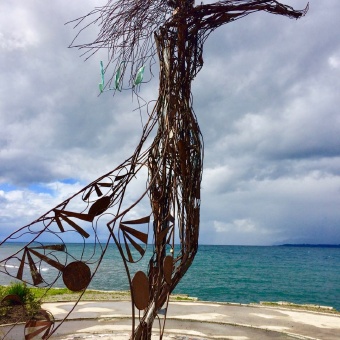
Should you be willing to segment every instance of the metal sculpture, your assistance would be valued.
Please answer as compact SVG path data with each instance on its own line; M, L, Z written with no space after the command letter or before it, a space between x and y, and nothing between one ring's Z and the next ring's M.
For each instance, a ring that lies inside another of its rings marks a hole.
M308 6L301 11L273 0L227 0L211 4L202 4L195 6L193 0L119 0L113 1L74 21L81 31L92 24L99 24L101 28L97 39L92 43L79 45L91 55L101 48L108 49L109 59L107 67L113 64L115 68L106 86L104 80L105 69L102 64L102 81L99 87L101 92L110 89L121 91L130 88L138 96L138 88L143 81L145 67L151 68L157 55L159 62L159 96L143 130L141 139L133 155L112 171L101 177L33 222L10 235L2 242L23 240L30 236L31 240L15 254L1 261L0 271L36 286L52 287L60 277L67 288L80 292L79 300L94 276L111 239L116 243L125 267L131 291L132 309L132 339L150 339L153 322L162 307L166 313L169 296L190 266L195 256L198 246L200 211L200 186L202 174L203 140L192 106L191 83L203 65L203 45L209 34L218 27L257 12L262 11L298 19L307 13ZM27 323L26 339L31 339L29 328L35 326L34 333L48 339L60 325L55 326L52 317L42 312L42 320ZM130 183L140 174L142 169L147 169L148 175L146 188L133 203L126 203L126 191ZM129 266L143 258L147 245L152 241L153 251L147 272L137 271L132 278ZM83 241L83 250L78 254L71 254L68 250L63 237L71 232ZM56 277L48 282L40 269L43 263L56 269ZM151 207L146 216L137 216L138 206L144 198L149 198ZM98 237L98 227L105 223L109 232L107 242L102 244ZM88 245L85 240L94 235L95 244L90 245L92 253L88 256ZM150 134L157 128L156 136L150 145L149 140ZM180 242L179 251L175 250L175 232ZM15 271L7 269L9 263L18 265ZM135 309L139 310L139 322L135 325ZM149 237L149 224L154 238ZM164 322L159 334L162 339Z

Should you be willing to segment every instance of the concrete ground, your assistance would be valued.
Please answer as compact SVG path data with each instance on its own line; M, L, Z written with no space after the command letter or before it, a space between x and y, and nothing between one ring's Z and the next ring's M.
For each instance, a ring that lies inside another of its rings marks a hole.
M241 340L256 339L262 340L273 339L305 339L340 340L340 315L275 307L199 302L170 302L163 340L190 340L223 339ZM89 302L85 301L79 303L75 310L69 315L68 319L52 334L51 339L66 340L86 339L115 340L128 340L131 333L131 304L127 301ZM51 312L57 321L63 319L73 306L73 302L61 302L57 303L43 303L43 308ZM14 328L6 339L23 339L23 324ZM159 339L159 324L156 319L153 339Z

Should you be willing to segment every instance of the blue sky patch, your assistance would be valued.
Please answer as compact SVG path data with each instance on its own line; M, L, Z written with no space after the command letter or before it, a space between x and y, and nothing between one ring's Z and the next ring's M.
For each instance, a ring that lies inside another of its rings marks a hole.
M52 195L54 192L54 190L42 183L34 183L28 186L28 190L32 191L33 192L40 193L44 193Z
M76 180L78 179L72 178L68 178L60 180L61 183L68 184L74 184L80 181Z
M0 190L7 192L13 191L17 189L17 187L9 183L0 183Z

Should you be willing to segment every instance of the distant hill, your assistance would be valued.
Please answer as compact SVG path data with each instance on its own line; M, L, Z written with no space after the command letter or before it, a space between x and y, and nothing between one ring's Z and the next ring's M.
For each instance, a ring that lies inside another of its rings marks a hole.
M287 247L312 247L329 248L340 248L340 244L283 244L278 246Z

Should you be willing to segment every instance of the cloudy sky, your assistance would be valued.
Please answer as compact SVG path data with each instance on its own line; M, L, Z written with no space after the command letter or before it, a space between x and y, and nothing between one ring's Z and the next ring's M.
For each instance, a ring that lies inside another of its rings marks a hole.
M340 243L340 53L339 24L340 2L336 0L311 0L309 13L298 21L265 13L257 13L220 28L209 37L204 50L204 67L193 83L194 108L205 140L205 156L202 199L200 244L267 245L285 243ZM138 106L129 93L118 94L114 98L109 91L98 97L99 61L105 59L105 54L97 54L85 63L78 50L67 48L76 33L72 26L63 24L85 13L105 1L75 0L61 0L49 2L42 0L0 3L0 238L4 237L12 231L30 222L93 180L114 168L131 155L141 134L140 114L133 110ZM142 86L140 95L151 99L157 97L157 78L151 83ZM306 0L285 0L299 10L305 7ZM90 29L86 34L95 36L95 31Z

